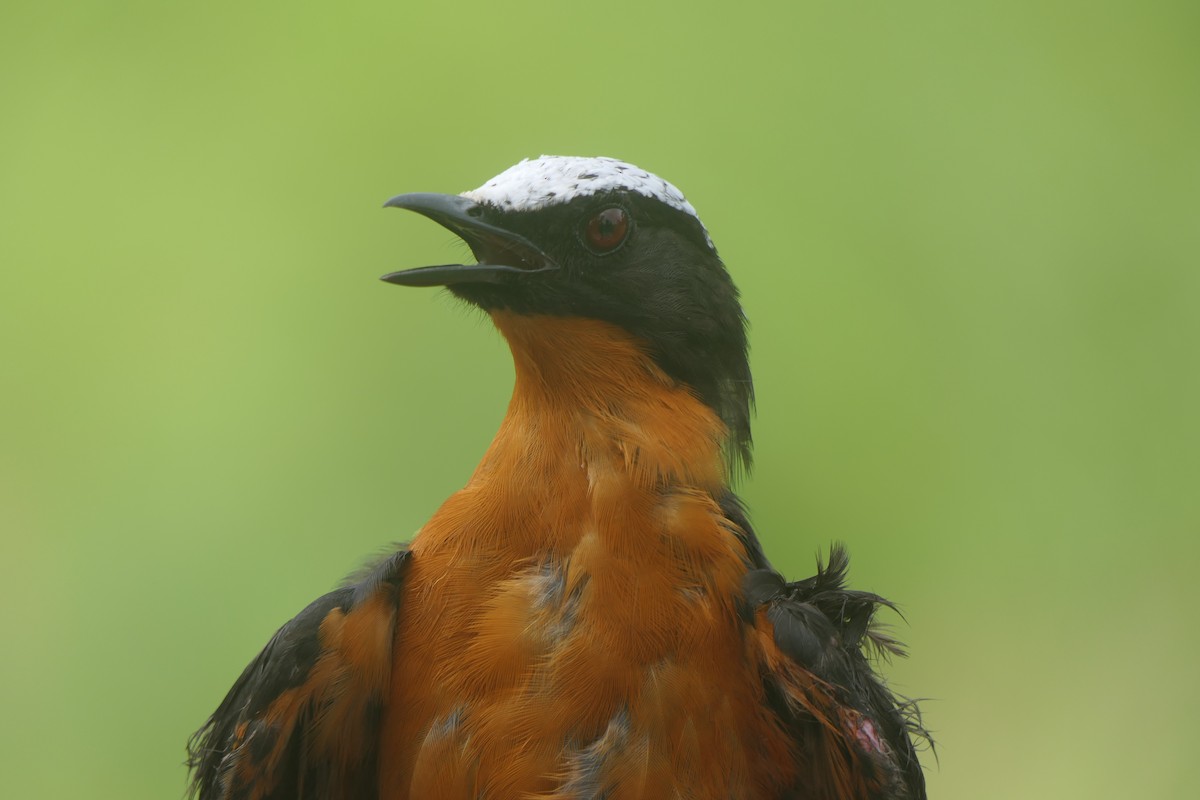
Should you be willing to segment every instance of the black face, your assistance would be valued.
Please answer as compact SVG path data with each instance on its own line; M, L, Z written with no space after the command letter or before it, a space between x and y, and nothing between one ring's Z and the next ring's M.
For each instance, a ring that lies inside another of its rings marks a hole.
M470 246L479 264L423 268L387 275L384 280L409 285L446 285L456 295L486 310L507 310L521 314L585 317L614 323L641 339L664 372L691 387L730 427L733 456L749 463L749 415L752 392L746 352L745 322L734 285L696 218L651 198L629 192L607 192L532 211L512 211L439 195L403 195L388 203L423 213L459 234Z

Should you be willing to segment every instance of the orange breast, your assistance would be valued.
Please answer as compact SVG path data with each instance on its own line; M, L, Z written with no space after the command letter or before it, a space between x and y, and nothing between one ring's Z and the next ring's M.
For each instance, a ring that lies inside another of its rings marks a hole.
M771 797L790 781L787 739L766 710L758 668L736 606L746 565L741 545L711 496L722 487L721 424L703 404L662 375L624 334L600 322L496 316L513 348L518 381L507 419L469 486L448 500L415 539L398 628L395 667L383 726L380 785L383 798L562 798Z

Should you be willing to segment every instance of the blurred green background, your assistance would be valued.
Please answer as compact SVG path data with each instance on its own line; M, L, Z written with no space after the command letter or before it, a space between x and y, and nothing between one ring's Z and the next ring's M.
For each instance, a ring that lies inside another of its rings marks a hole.
M452 236L424 219L379 208L392 193L468 190L523 157L547 153L620 156L673 180L699 209L745 295L758 389L757 472L742 486L770 555L793 578L810 573L815 550L838 538L851 546L854 582L900 602L913 656L886 669L897 690L923 698L941 761L925 756L933 798L1200 797L1196 747L1200 494L1200 5L1184 2L550 3L41 3L7 0L0 11L0 590L4 617L0 681L0 796L164 798L182 794L184 742L275 628L389 541L406 539L469 474L504 412L512 372L505 348L485 319L441 293L382 285L380 273L460 257Z

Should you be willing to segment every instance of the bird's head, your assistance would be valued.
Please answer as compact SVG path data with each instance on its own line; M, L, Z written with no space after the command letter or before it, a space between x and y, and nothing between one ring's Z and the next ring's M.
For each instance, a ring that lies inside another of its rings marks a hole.
M446 286L457 296L489 312L587 318L615 325L633 336L665 374L688 387L721 417L729 431L729 453L746 467L749 463L752 387L747 355L745 323L736 288L695 210L672 184L635 166L614 159L546 156L518 163L476 189L457 195L419 193L396 196L384 205L424 214L463 238L479 263L421 267L388 274L383 280L406 286Z

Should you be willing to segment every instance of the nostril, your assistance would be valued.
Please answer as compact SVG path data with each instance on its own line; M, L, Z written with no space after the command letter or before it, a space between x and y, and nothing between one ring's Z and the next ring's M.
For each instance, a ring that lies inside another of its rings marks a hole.
M466 214L471 217L480 217L483 213L483 206L478 204L469 207L466 211Z

